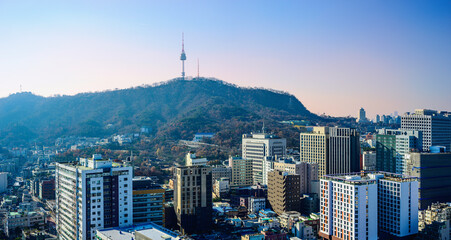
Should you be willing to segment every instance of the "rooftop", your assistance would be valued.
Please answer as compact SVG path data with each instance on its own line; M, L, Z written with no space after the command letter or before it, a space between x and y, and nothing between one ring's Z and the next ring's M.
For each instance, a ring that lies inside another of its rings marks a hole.
M380 171L363 171L361 172L347 173L341 174L337 174L323 175L323 179L327 180L331 180L343 182L348 184L359 185L371 184L376 182L376 181L381 179L386 180L400 182L405 182L416 181L417 179L416 177L412 177L399 174L392 173Z

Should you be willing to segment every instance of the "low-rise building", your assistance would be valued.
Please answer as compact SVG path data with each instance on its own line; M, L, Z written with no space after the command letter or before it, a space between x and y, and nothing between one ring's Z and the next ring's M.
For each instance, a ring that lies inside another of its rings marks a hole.
M153 223L149 223L147 224L135 225L135 226L119 228L109 228L96 231L96 239L101 240L129 240L133 239L138 240L177 240L181 239L177 233Z
M46 222L46 215L44 210L40 210L42 211L24 212L11 212L5 217L4 224L4 229L5 233L9 236L11 232L18 228L37 228L43 230L45 226Z

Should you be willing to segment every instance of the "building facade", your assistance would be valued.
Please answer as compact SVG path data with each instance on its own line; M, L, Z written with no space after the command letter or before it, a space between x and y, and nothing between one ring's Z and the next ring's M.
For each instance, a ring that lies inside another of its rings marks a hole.
M230 183L231 187L238 187L249 186L253 184L253 171L252 173L253 160L251 159L244 159L241 157L230 157L229 160L229 165L232 171L231 176Z
M275 170L268 173L268 200L270 204L272 209L279 215L285 212L290 211L300 211L300 176L295 174L290 173L277 170Z
M406 174L410 176L417 177L419 182L419 205L420 209L427 209L432 203L439 202L451 202L451 163L451 153L418 153L414 152L409 154L406 160Z
M418 232L418 182L413 178L406 178L400 175L381 172L326 175L321 181L320 213L321 217L319 236L328 239L379 239L400 239L414 235Z
M104 160L101 155L95 154L91 159L80 158L78 162L66 163L56 163L55 184L56 182L56 217L57 231L59 239L76 240L91 240L95 239L96 230L111 227L121 227L133 224L132 199L132 168L115 163L110 160Z
M318 176L321 177L327 173L328 161L328 156L329 132L329 127L314 127L312 132L300 134L300 162L316 163L318 166Z
M286 155L286 139L277 136L272 134L265 133L246 134L242 135L242 158L252 160L253 166L253 184L263 183L264 173L263 175L264 163L265 159L275 157L279 157L284 158Z
M192 166L190 167L176 167L174 175L175 180L174 183L174 208L177 218L177 224L182 234L189 234L194 233L207 232L211 230L212 222L212 178L211 167L205 166Z
M300 195L313 192L312 185L311 183L314 181L318 181L318 164L316 163L301 162L297 162L287 159L289 160L281 160L274 163L274 170L278 170L298 175L300 176Z
M153 180L145 178L134 178L132 183L133 185L133 223L135 224L154 223L164 227L164 210L165 194L166 190L159 185L155 184Z
M406 130L417 130L422 132L423 136L422 145L424 150L428 151L431 146L443 146L447 148L447 151L450 151L451 145L451 114L447 112L441 112L433 110L423 109L416 109L414 113L408 113L404 114L401 118L401 129Z
M329 152L327 171L326 169L327 174L334 174L356 172L360 171L360 145L359 134L356 129L349 128L345 128L331 127L329 130Z

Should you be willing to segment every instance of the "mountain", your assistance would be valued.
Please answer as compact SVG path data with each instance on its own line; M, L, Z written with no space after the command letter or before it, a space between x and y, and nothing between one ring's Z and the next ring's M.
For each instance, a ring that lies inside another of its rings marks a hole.
M191 80L174 79L163 83L120 90L89 93L83 93L72 96L41 97L30 93L17 93L0 99L0 144L24 144L32 140L51 143L56 137L76 135L81 136L96 136L101 137L116 133L137 132L141 126L146 126L152 128L152 135L158 139L168 140L189 139L197 132L219 132L227 128L224 123L233 123L243 126L247 124L264 121L268 123L294 119L319 120L319 117L309 112L297 98L290 94L278 91L258 88L244 88L213 79L200 78ZM256 128L249 124L247 128Z

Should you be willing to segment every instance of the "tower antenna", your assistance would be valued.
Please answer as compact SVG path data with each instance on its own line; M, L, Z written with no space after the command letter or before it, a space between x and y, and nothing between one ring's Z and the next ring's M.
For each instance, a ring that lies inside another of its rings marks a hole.
M180 59L182 62L182 79L185 80L185 72L184 63L186 59L186 55L184 49L184 34L182 31L182 51Z
M197 60L197 77L199 80L199 57Z

